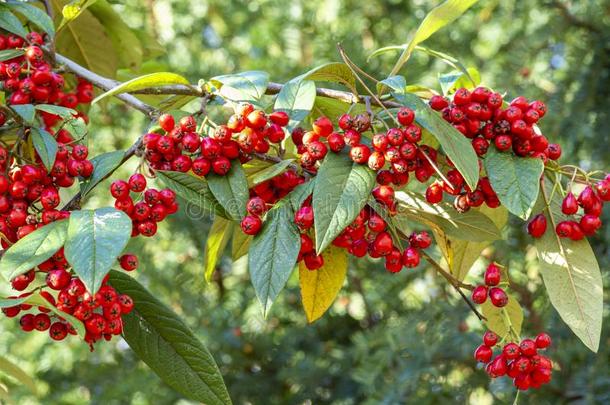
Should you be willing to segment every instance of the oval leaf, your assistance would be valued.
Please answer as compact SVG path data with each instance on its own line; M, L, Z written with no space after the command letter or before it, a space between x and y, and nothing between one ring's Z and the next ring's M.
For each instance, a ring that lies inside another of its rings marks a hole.
M207 177L208 185L211 192L215 198L232 219L236 220L240 220L246 215L246 205L249 198L249 194L248 183L244 172L240 162L236 160L231 163L231 168L227 174L223 176L212 173Z
M333 62L319 66L300 76L302 79L306 79L316 81L334 82L343 84L355 92L356 79L353 73L345 63Z
M203 344L176 314L158 300L134 279L123 273L114 270L110 274L110 284L121 293L129 295L136 303L132 312L123 316L123 337L138 357L148 365L164 382L189 399L210 405L231 404L230 398L219 370L212 356Z
M20 367L3 356L0 356L0 371L5 374L15 379L20 383L31 391L35 396L37 392L37 386L34 380ZM7 402L11 404L11 401Z
M68 221L62 220L50 223L38 229L19 240L13 245L5 251L0 262L0 273L10 280L17 276L26 272L53 256L64 244L66 240L68 225Z
M221 83L220 92L221 96L234 101L254 101L258 100L265 94L269 80L269 76L266 72L260 71L249 71L236 74L219 76L210 79L214 82Z
M210 190L207 182L203 179L194 175L185 173L170 171L157 171L156 175L165 185L175 191L177 195L187 202L185 209L189 216L198 217L204 214L209 214L214 213L225 218L229 218L223 207L219 204Z
M433 110L416 95L409 93L400 94L398 93L392 93L395 99L401 104L410 108L415 111L415 120L422 127L430 132L440 143L444 151L454 164L457 170L460 172L471 189L476 189L479 178L479 167L478 158L469 139L464 136L450 124L443 119L438 113Z
M283 86L276 99L274 106L274 110L286 112L289 115L290 119L287 129L291 130L302 122L311 111L316 99L316 87L314 81L303 80L300 76L288 82Z
M120 85L106 92L95 98L91 103L94 104L107 97L123 93L139 90L177 84L190 85L187 79L180 75L169 72L159 72L138 77L123 83Z
M16 11L21 14L33 23L44 30L48 34L52 37L56 36L54 27L53 22L46 12L41 9L30 4L25 3L17 1L9 1L8 4L10 8Z
M6 30L23 38L26 38L27 32L17 17L2 5L0 3L0 27Z
M89 291L93 293L98 291L104 278L125 247L131 236L132 222L126 214L113 208L108 207L94 210L87 210L73 211L70 215L67 238L64 249L66 259L72 266L74 271L81 279Z
M257 172L253 175L248 177L248 183L250 187L257 185L271 179L285 171L292 163L295 159L287 159L272 165L268 166Z
M261 231L254 237L250 245L248 259L249 270L252 283L259 301L263 307L263 312L265 316L282 289L283 289L295 266L300 247L300 234L293 220L293 210L288 202L284 201L279 203L272 209L268 213Z
M541 273L551 302L564 321L591 351L597 352L599 346L603 315L603 284L599 265L588 241L584 239L577 241L573 241L567 238L559 238L554 231L557 223L570 219L561 212L562 197L556 191L552 201L548 201L550 191L543 191L537 208L544 209L549 223L549 228L541 238L535 239L535 245L537 250Z
M81 183L81 195L84 196L88 193L98 184L102 181L118 167L120 166L123 161L125 154L125 150L118 150L94 156L91 160L94 168L92 175L87 179Z
M220 217L216 217L207 236L204 254L205 268L205 279L208 283L212 278L213 274L233 232L234 226L234 222L224 219Z
M524 316L523 311L517 300L510 294L507 305L502 308L495 307L488 298L481 306L481 309L483 314L487 320L485 323L488 329L494 332L502 339L506 338L509 341L514 341L509 336L511 325L517 336L520 336Z
M31 128L30 135L34 146L44 165L47 169L50 172L55 162L56 155L58 150L58 146L57 142L49 132L41 128Z
M357 216L366 203L375 184L375 173L365 166L353 162L346 153L328 153L320 168L314 185L312 206L314 212L316 249L318 253L323 251Z
M18 105L11 105L11 109L21 117L25 124L32 125L35 117L35 110L33 104L20 104Z
M0 51L0 61L4 61L12 59L20 56L24 54L24 50L22 49L6 49L8 50L4 50Z
M303 305L308 322L311 323L321 317L333 303L345 280L347 272L348 262L347 254L346 250L332 246L323 253L324 261L324 265L319 269L312 271L308 269L302 261L299 265L299 277L302 300Z
M524 220L526 220L530 215L538 197L540 178L544 169L543 163L541 159L533 158L525 158L516 156L511 153L505 153L499 152L494 148L490 148L487 154L484 162L486 171L492 186L500 201L510 212Z

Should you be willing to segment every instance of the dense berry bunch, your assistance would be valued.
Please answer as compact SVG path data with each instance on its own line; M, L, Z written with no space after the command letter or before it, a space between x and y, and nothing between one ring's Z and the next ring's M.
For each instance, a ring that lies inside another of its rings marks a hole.
M502 287L499 286L501 279L501 270L496 264L492 263L487 267L484 276L485 285L477 285L472 292L472 301L478 304L482 304L486 301L488 297L493 305L500 308L506 306L508 302L508 296Z
M523 339L519 344L512 342L507 343L502 346L498 341L498 335L488 330L483 337L483 343L475 351L474 356L477 361L486 364L486 371L491 378L497 378L505 375L513 379L513 383L519 390L526 390L539 387L550 382L552 375L552 363L549 358L538 353L540 349L545 349L551 345L551 337L545 333L538 334L535 339ZM493 357L493 351L494 345L501 349L500 353Z
M23 54L12 59L0 63L0 78L3 88L7 93L7 105L32 104L53 104L68 108L74 109L80 104L89 104L94 97L93 88L91 84L79 78L77 85L71 92L65 89L66 81L63 75L54 71L50 63L44 59L44 53L41 47L44 43L42 35L36 32L30 32L25 39L13 34L5 35L0 35L0 50L14 49L23 50ZM46 127L53 127L60 119L57 115L41 112ZM4 113L0 113L0 125L3 125L7 118ZM78 115L87 121L86 114L80 113Z
M576 198L572 191L568 191L562 202L561 210L563 214L571 219L556 223L555 233L562 238L568 238L575 241L580 240L587 236L593 236L602 226L601 216L604 203L610 201L610 175L606 175L605 178L592 185L586 185ZM535 238L539 238L543 236L547 229L547 220L544 213L539 213L531 219L528 225L528 233Z
M110 187L111 194L115 199L115 208L124 212L132 219L132 237L139 235L147 237L151 237L155 235L157 231L157 224L165 219L168 215L173 214L178 211L178 205L176 201L176 194L173 190L169 189L158 190L153 188L147 188L147 181L143 174L137 173L129 177L128 181L117 180L112 183ZM134 193L137 197L135 202L131 193Z

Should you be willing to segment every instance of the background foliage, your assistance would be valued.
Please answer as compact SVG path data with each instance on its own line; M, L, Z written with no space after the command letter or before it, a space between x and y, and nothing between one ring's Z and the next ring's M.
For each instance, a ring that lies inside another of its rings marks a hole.
M492 382L475 365L470 352L480 340L481 327L445 283L425 268L389 275L377 264L365 261L351 262L347 283L334 306L324 317L308 327L301 305L296 272L265 321L243 265L223 259L211 285L204 282L203 248L210 218L188 218L183 212L162 225L154 240L132 240L130 250L139 254L142 265L136 277L181 316L207 344L216 359L235 403L316 403L343 404L368 403L511 402L515 389ZM141 60L120 60L119 66L139 67L139 74L162 70L180 72L194 82L217 75L251 69L267 70L274 81L283 82L321 63L339 60L334 43L341 42L352 59L374 76L384 77L399 54L385 54L366 62L367 56L378 47L402 43L436 2L421 1L279 0L241 1L128 0L111 4L146 45ZM557 1L506 2L493 0L481 1L456 22L425 42L427 47L457 56L465 65L479 68L484 85L545 101L550 111L540 125L546 134L564 146L564 154L575 164L608 170L610 133L610 2L602 0L569 3ZM75 339L63 344L52 343L45 335L23 334L14 320L0 319L0 354L18 363L34 377L40 390L37 397L8 378L0 381L11 388L12 403L172 404L185 402L139 361L123 341L102 345L93 353ZM531 240L516 225L507 239L485 254L509 266L513 288L527 311L524 336L548 328L555 341L551 354L559 366L550 385L520 397L522 403L608 403L610 399L609 349L610 319L607 303L599 354L590 353L557 316L543 291ZM91 155L128 146L144 128L143 118L122 105L106 102L92 108ZM436 75L451 68L418 52L402 72L409 82L436 86ZM610 226L591 240L602 269L608 269ZM108 199L102 186L91 198L91 207ZM609 284L608 273L603 272L606 298ZM124 80L134 73L122 70L118 76ZM478 278L482 271L472 271L469 277Z

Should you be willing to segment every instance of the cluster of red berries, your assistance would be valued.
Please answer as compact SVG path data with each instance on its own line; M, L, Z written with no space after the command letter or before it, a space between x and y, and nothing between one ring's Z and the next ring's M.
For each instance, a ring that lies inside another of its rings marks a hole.
M486 364L486 371L491 378L497 378L505 375L513 379L514 386L520 390L526 390L539 387L550 382L552 377L552 362L548 357L538 354L538 350L545 349L551 345L551 337L545 333L538 334L535 339L524 339L518 344L513 342L507 343L502 347L501 353L493 357L493 347L498 344L498 335L488 330L483 337L483 343L475 351L474 356L477 361Z
M431 98L430 105L434 110L441 111L443 118L450 123L465 136L471 139L473 147L479 156L484 156L492 142L499 151L507 151L511 150L518 156L532 156L542 158L546 163L546 159L557 160L561 154L561 147L557 144L550 144L545 136L537 133L534 127L547 111L545 104L538 100L530 102L524 97L520 96L512 100L507 108L503 108L504 101L502 95L485 87L477 87L472 92L464 88L457 89L453 96L451 102L441 96L436 95Z
M508 296L502 287L498 287L501 280L501 270L496 264L492 263L487 267L484 276L485 285L479 285L474 288L472 292L472 301L478 304L482 304L487 300L488 296L492 304L496 307L503 307L507 305L508 301Z
M112 183L110 187L111 194L115 199L115 208L124 212L132 219L132 237L139 235L150 237L156 234L157 230L157 223L163 221L168 215L173 214L178 211L178 204L176 201L176 194L173 190L169 189L158 190L153 188L147 188L147 182L145 176L139 173L134 173L127 181L121 180L117 180ZM138 194L137 198L142 200L135 202L131 195L132 192Z
M564 215L575 218L559 222L556 226L555 233L562 238L569 238L575 241L583 239L586 236L592 236L601 228L602 224L600 217L602 213L603 203L610 201L610 175L606 175L606 177L592 186L588 185L583 189L577 197L569 190L562 202L561 210ZM547 228L547 219L543 213L538 213L528 224L528 233L535 238L539 238L543 236Z
M268 152L271 143L280 143L284 138L284 131L282 127L288 124L289 118L285 112L275 112L267 116L262 110L255 110L251 104L238 105L238 112L230 117L226 124L217 126L209 136L201 137L197 132L197 122L193 116L186 116L181 118L177 126L172 115L164 114L159 117L159 125L164 133L149 133L144 136L145 156L153 169L186 172L190 170L197 175L203 177L212 171L219 175L225 175L231 169L231 160L239 158L244 162L248 160L248 155L254 152L263 153Z
M250 198L246 206L248 214L241 220L241 228L244 233L248 235L255 235L260 231L262 224L262 219L268 208L292 191L297 186L305 182L305 178L297 174L296 170L290 169L274 177L253 187L250 191Z
M79 78L76 88L71 92L64 91L66 82L63 75L53 71L53 67L44 58L44 53L40 46L44 43L43 36L36 32L30 32L25 39L13 34L5 36L0 34L0 50L13 49L23 49L24 54L0 63L0 78L4 90L8 93L7 104L11 105L28 104L53 104L73 109L80 104L89 104L94 96L92 84ZM61 118L52 114L41 112L46 127L52 127ZM0 111L0 125L3 125L7 118L5 114ZM87 116L82 113L77 114L87 122Z

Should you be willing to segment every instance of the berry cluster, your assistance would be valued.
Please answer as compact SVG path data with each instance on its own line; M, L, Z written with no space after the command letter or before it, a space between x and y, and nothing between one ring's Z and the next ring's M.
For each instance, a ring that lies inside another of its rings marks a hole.
M513 99L507 107L503 108L504 101L502 95L484 87L477 87L471 92L464 88L457 89L450 102L441 96L433 96L430 101L430 106L434 109L441 112L444 119L450 123L465 136L471 139L473 147L479 156L484 156L492 142L499 151L507 151L511 150L518 156L532 156L542 158L546 163L546 159L557 160L561 154L561 147L556 144L550 144L545 136L536 132L535 124L545 115L547 109L544 103L538 100L530 102L522 96Z
M230 117L225 125L218 125L209 136L201 137L197 132L197 124L194 116L186 116L181 118L177 126L172 115L164 114L159 117L159 125L164 133L160 134L152 132L145 135L143 141L145 148L145 158L153 169L186 172L190 170L197 175L203 177L208 175L211 171L219 175L226 175L231 167L231 160L239 158L247 162L249 153L265 153L269 151L270 143L278 143L282 141L285 135L282 127L288 125L289 117L285 112L274 112L268 116L261 110L255 110L251 104L238 105L238 112Z
M545 349L551 345L551 337L545 333L538 334L535 339L523 339L519 344L512 342L506 343L499 354L493 357L493 347L498 345L498 335L488 330L483 337L483 343L474 351L474 356L477 361L486 364L486 371L491 378L497 378L505 375L513 379L513 384L520 390L526 390L539 387L550 382L552 375L552 362L548 357L538 354L538 350Z
M178 205L176 201L176 194L173 190L169 189L158 190L153 188L147 188L147 182L145 177L139 173L134 173L127 181L121 180L117 180L112 183L110 187L111 194L115 199L115 208L124 212L132 219L132 237L139 235L147 237L151 237L157 233L157 223L163 221L168 215L173 214L178 211ZM131 195L132 192L138 195L137 197L140 201L135 202Z
M498 287L501 280L501 270L496 264L492 263L487 268L484 275L485 285L479 285L474 288L472 292L472 301L478 304L482 304L487 300L488 296L493 305L500 308L506 306L508 302L508 296L502 287Z
M558 223L555 230L556 234L562 238L568 238L575 241L583 239L586 236L592 236L601 228L602 224L600 217L602 213L603 203L610 201L610 175L606 175L606 177L592 186L588 185L583 189L577 197L569 190L562 202L561 210L563 214L574 219L563 221ZM535 238L540 238L545 234L547 227L547 221L546 216L542 213L538 213L528 224L528 233Z
M70 93L65 90L66 81L63 75L54 71L51 65L44 58L44 54L40 46L44 43L42 35L36 32L30 32L25 39L13 34L5 36L0 34L0 50L11 49L22 49L24 54L0 63L0 78L4 90L8 93L7 104L11 105L28 104L53 104L73 109L80 104L89 104L94 97L93 88L91 84L79 78L76 88ZM57 116L42 111L41 115L46 126L50 128L56 124L61 118ZM0 111L0 125L4 124L7 118L5 114ZM77 114L87 122L87 116L82 113Z

